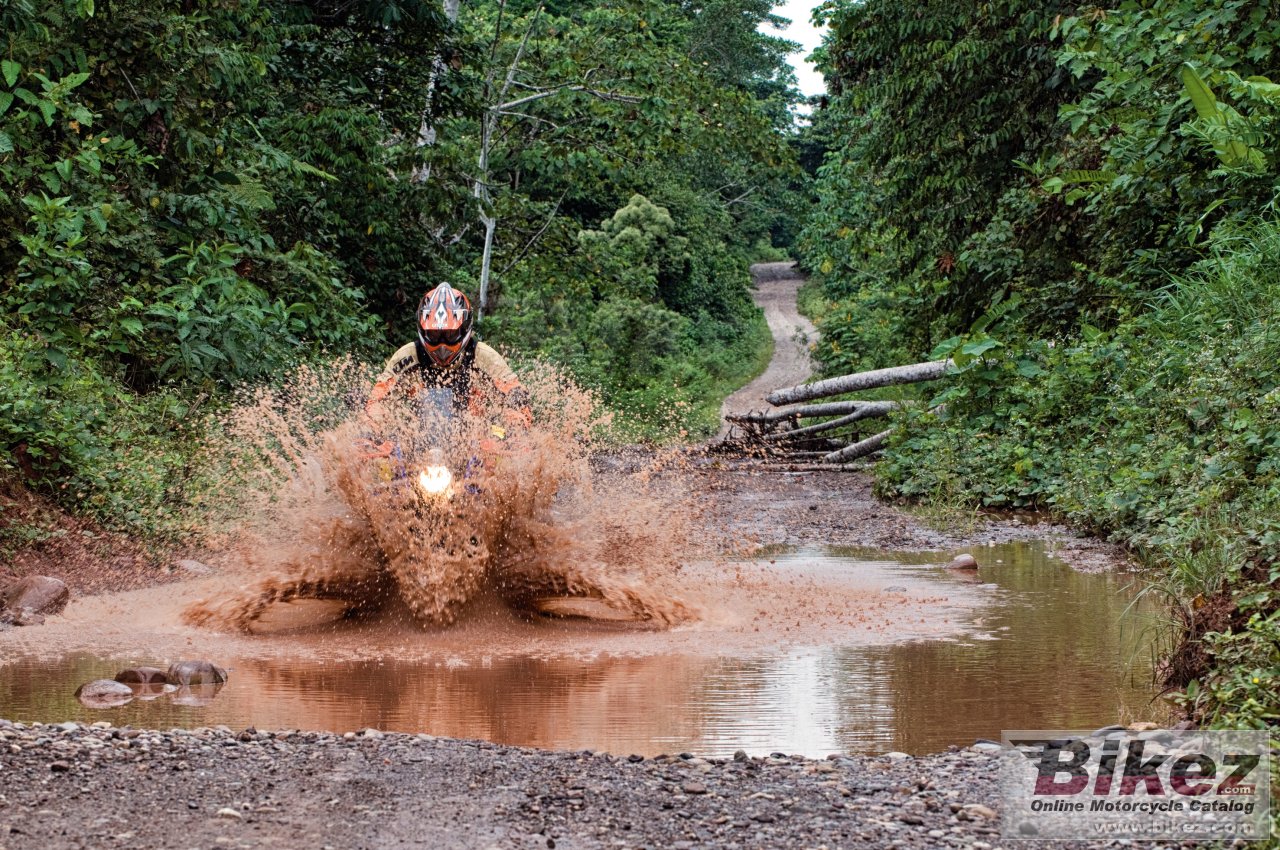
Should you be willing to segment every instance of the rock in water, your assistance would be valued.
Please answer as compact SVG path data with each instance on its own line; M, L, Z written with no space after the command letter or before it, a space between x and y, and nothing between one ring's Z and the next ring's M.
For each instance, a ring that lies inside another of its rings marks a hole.
M176 662L169 667L166 675L167 681L171 684L182 686L217 684L226 683L228 676L226 669L205 660L189 660Z
M55 578L44 576L26 576L6 586L0 593L0 610L5 608L17 611L28 608L31 613L38 615L48 615L60 613L65 607L69 599L69 590L64 582Z
M124 705L133 699L133 691L128 685L112 680L95 680L81 686L75 693L76 698L84 705L91 708L106 708Z
M966 553L955 556L947 565L947 569L958 570L978 570L978 564L975 558L971 554Z
M35 612L29 608L23 607L21 608L0 610L0 626L29 626L42 625L45 621L44 616Z
M142 666L129 668L119 672L115 677L115 681L126 684L135 685L163 685L168 683L166 671L159 668Z

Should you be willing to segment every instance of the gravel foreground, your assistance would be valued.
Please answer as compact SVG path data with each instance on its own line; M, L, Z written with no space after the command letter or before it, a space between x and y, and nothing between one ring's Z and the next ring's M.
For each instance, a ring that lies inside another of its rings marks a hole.
M364 848L399 846L454 848L916 848L1001 846L996 808L996 756L985 746L922 758L833 756L820 761L779 754L763 758L703 759L684 754L645 759L593 753L529 750L480 742L376 732L338 734L218 729L155 731L74 724L16 724L0 720L0 848L163 847L263 847Z

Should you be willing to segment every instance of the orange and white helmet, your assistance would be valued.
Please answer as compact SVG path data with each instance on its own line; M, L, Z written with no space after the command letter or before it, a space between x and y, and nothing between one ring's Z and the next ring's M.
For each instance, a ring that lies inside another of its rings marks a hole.
M466 295L445 281L422 297L418 310L418 329L419 341L432 365L443 368L453 363L469 343L473 333L473 313Z

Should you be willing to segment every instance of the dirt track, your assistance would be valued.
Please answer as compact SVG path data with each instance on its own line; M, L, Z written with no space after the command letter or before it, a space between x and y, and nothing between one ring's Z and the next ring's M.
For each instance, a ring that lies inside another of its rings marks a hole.
M629 758L624 754L540 751L423 736L200 730L167 733L67 725L20 728L0 720L0 848L149 847L276 847L641 848L991 847L1000 844L993 758L989 751L967 749L920 758L889 756L838 757L817 761L778 755L768 759ZM1005 519L959 533L935 532L909 514L875 500L866 475L843 473L780 474L743 461L710 459L686 469L680 485L699 494L712 523L756 543L823 543L901 548L943 548L1064 532ZM756 268L759 294L779 346L767 373L725 402L728 409L759 407L766 390L807 377L809 356L792 329L806 327L793 311L797 280L775 264ZM1115 553L1076 537L1062 554L1080 566L1106 565Z
M796 302L797 292L804 282L792 262L755 264L752 268L756 286L753 299L762 309L774 341L774 351L770 363L762 374L727 398L721 408L722 423L726 415L767 408L764 396L772 390L801 383L811 375L810 345L816 338L817 332L810 320L799 313ZM724 437L728 432L728 425L723 423L719 436Z
M966 750L932 758L834 758L818 761L789 757L716 759L665 757L645 760L591 753L522 750L485 743L377 733L351 735L215 730L163 733L63 725L19 729L0 722L0 848L130 847L493 848L569 848L989 847L999 840L989 801L994 785L993 755Z

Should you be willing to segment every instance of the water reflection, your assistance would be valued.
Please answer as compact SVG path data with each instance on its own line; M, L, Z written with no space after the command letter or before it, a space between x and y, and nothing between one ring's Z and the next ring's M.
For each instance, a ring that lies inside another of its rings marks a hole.
M447 662L358 661L300 662L275 657L226 659L230 681L216 693L185 694L101 711L83 708L72 695L78 683L115 675L121 661L80 654L55 662L22 660L0 667L0 716L18 720L98 720L162 728L222 724L239 727L345 730L373 727L553 748L592 748L620 753L776 751L821 755L829 752L934 751L982 737L997 738L1001 728L1078 728L1158 714L1145 673L1150 667L1140 639L1143 608L1121 621L1134 593L1123 576L1077 574L1050 557L1040 545L1016 544L979 550L983 581L970 630L950 639L877 646L794 647L758 657L730 658L676 654L643 657L549 658L520 657ZM975 588L936 566L946 558L862 550L827 550L775 556L781 567L860 576L887 571L913 582L928 581L942 594Z

